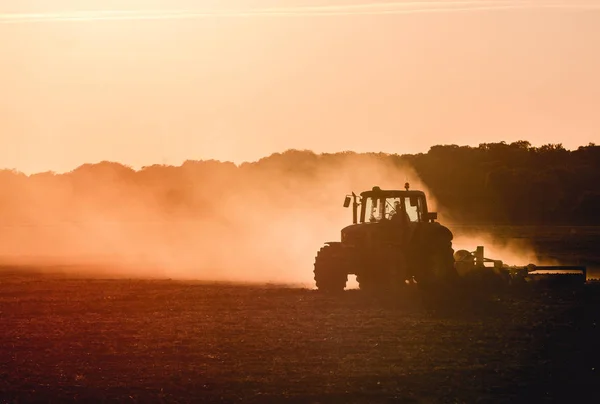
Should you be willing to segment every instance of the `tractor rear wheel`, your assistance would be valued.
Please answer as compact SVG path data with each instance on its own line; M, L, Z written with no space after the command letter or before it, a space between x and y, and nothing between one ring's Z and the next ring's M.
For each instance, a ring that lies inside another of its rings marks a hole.
M454 251L451 241L443 240L438 240L432 244L426 256L425 262L427 278L422 280L421 283L424 286L441 285L449 286L458 279L458 273L454 264Z
M339 292L344 290L346 286L348 278L347 270L344 267L342 247L334 244L325 246L320 249L315 258L314 269L314 278L318 289L327 292Z
M455 267L454 252L451 241L446 242L441 242L434 248L430 257L430 263L434 276L438 279L445 281L453 281L459 276Z

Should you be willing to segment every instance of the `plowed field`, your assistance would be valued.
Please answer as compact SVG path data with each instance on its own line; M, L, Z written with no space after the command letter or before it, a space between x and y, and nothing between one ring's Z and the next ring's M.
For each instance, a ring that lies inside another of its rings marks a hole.
M122 280L81 279L5 270L0 276L0 402L170 402L330 403L449 402L599 402L600 362L600 289L592 285L579 290L544 290L491 294L463 293L443 300L412 294L390 298L368 296L354 289L332 297L311 290L273 286L243 286L157 280Z

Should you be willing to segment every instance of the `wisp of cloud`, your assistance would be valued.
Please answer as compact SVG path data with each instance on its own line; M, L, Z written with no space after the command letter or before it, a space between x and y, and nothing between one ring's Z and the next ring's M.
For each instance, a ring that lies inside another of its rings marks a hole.
M0 24L16 24L33 23L137 20L165 20L188 19L250 17L314 17L396 15L405 14L466 12L502 10L540 9L600 10L600 3L593 1L580 1L576 3L567 1L538 1L490 0L468 1L450 1L398 2L385 2L339 5L324 5L293 7L263 8L232 10L201 10L197 9L175 10L109 10L71 11L47 13L8 13L0 14Z

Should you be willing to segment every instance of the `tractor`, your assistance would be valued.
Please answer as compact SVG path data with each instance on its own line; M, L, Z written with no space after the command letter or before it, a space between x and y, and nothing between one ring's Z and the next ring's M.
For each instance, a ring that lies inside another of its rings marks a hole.
M425 192L411 189L407 182L403 190L385 190L376 186L357 195L353 193L346 196L343 206L347 209L352 204L353 223L341 229L341 241L326 242L316 255L314 266L314 278L318 289L327 292L341 291L345 289L349 275L355 275L360 289L370 291L396 289L412 284L431 285L454 280L459 276L454 265L454 251L452 245L453 234L448 228L437 222L437 213L429 211Z
M326 242L316 255L314 265L314 277L317 289L327 292L344 291L349 275L355 275L361 290L373 291L398 290L409 285L417 285L422 288L444 288L460 284L474 284L482 287L488 284L518 285L532 282L562 285L583 284L595 281L587 280L587 267L575 265L539 266L532 264L525 266L510 266L499 260L484 257L484 247L479 245L473 253L466 250L453 251L453 233L446 227L437 222L437 212L429 212L426 195L422 191L412 190L407 182L403 190L384 190L376 186L357 195L353 193L346 196L343 206L347 209L352 204L353 223L341 229L341 241Z

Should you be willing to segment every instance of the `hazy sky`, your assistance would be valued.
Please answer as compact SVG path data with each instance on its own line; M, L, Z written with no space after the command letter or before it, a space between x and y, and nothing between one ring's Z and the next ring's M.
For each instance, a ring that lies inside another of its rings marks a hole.
M291 148L333 152L346 150L400 153L426 152L432 144L471 144L528 139L536 145L562 142L568 149L600 140L600 1L579 1L580 8L498 8L498 1L480 1L482 10L467 10L473 2L447 2L441 5L407 2L404 13L377 14L383 7L366 1L353 1L197 0L0 0L0 166L31 172L51 170L68 171L85 162L114 160L136 167L156 163L180 164L183 160L212 158L242 162ZM119 8L137 12L126 19L97 19L99 10L114 11ZM315 9L266 14L265 7L317 6ZM163 14L170 11L222 13L215 15L178 18ZM68 20L76 10L97 10L76 21ZM145 19L150 11L162 10L164 19ZM541 0L532 3L545 6L552 2ZM257 14L241 15L253 9ZM425 6L436 9L422 12Z

